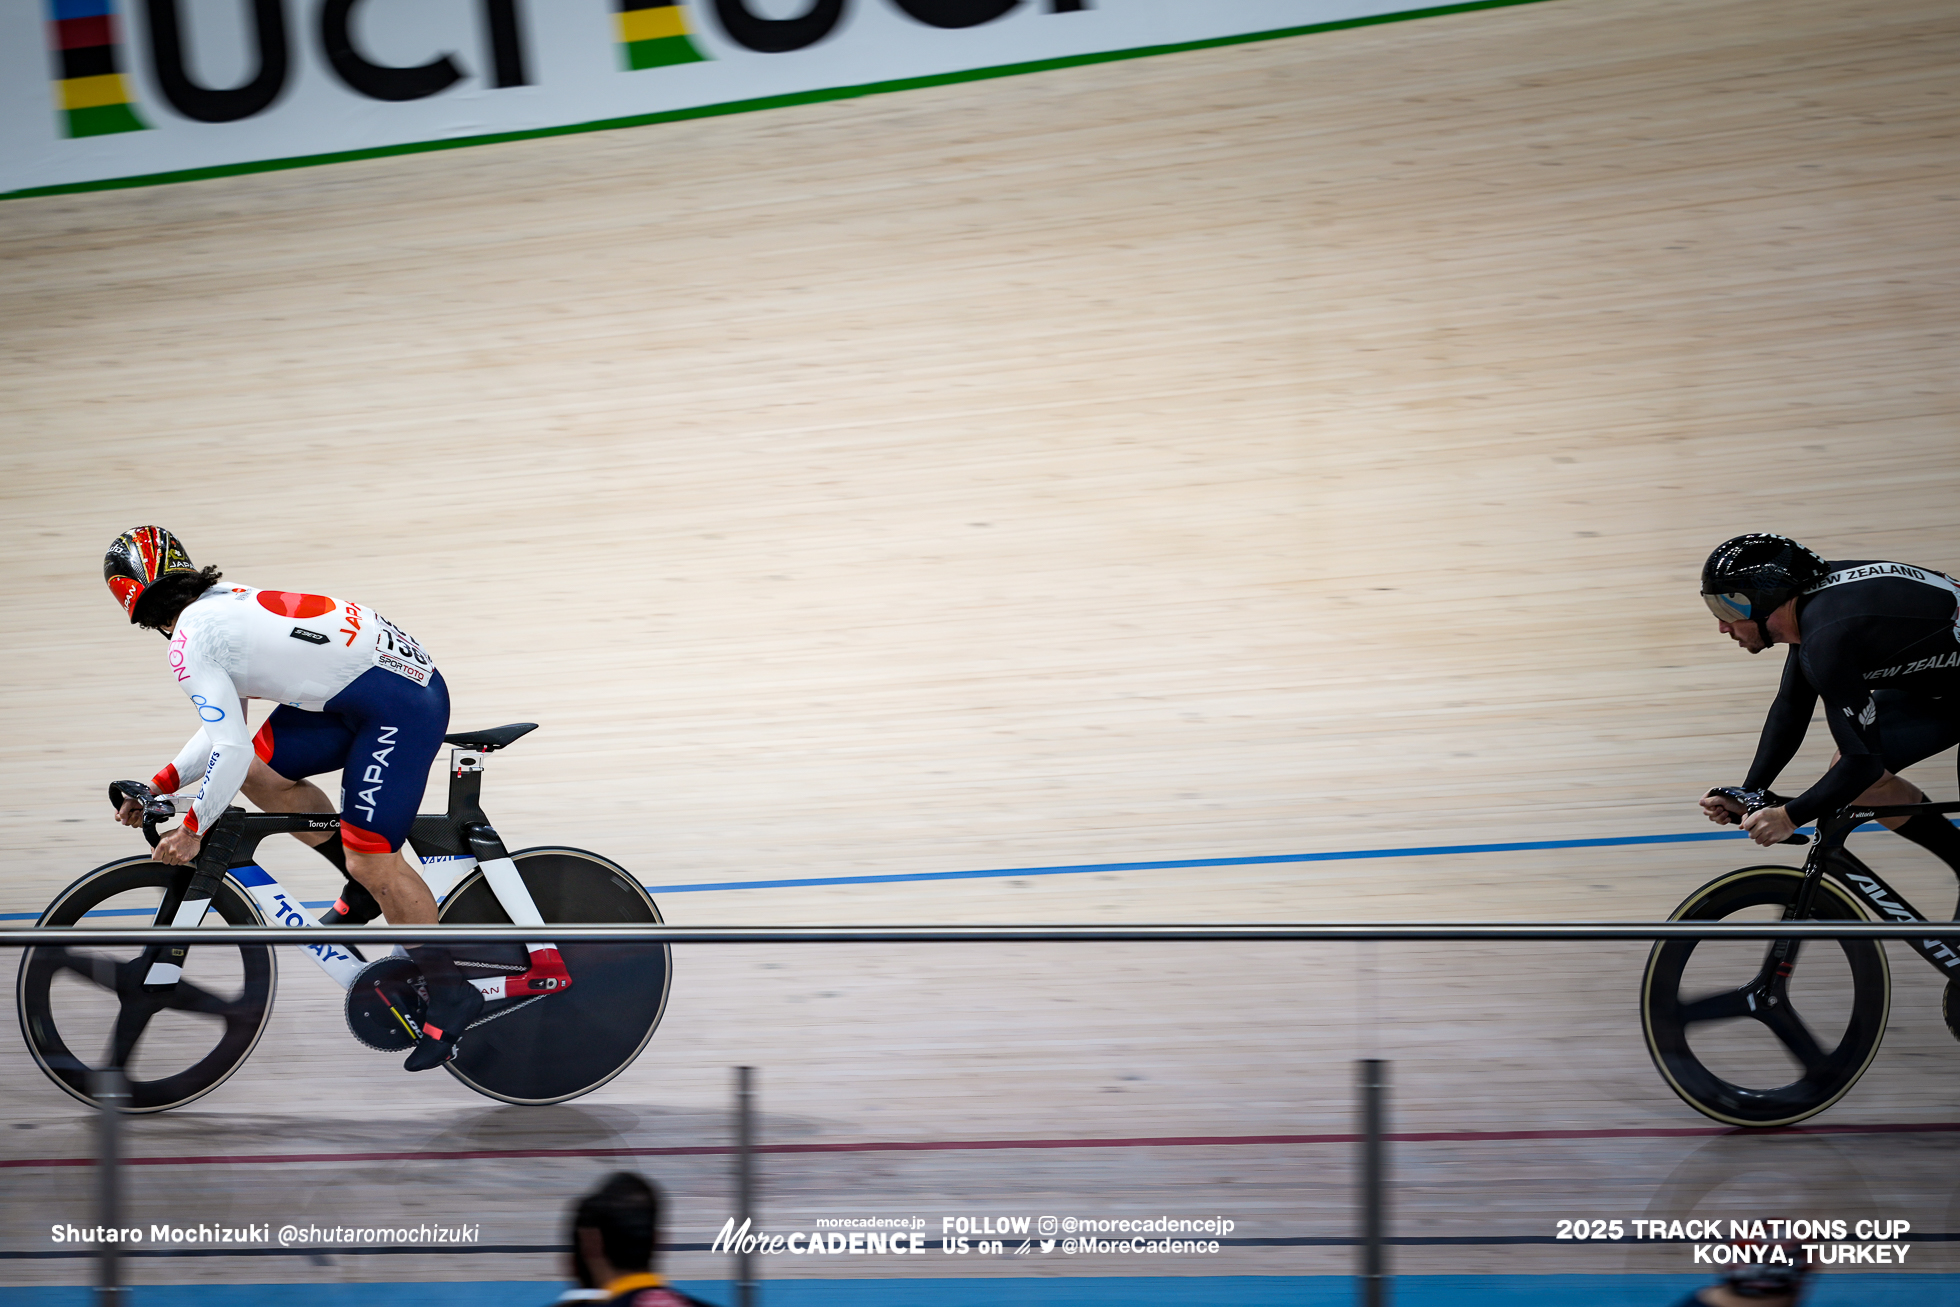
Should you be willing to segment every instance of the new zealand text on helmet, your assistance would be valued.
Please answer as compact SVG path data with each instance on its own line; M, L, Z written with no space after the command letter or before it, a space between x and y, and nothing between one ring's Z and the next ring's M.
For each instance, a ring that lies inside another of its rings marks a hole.
M131 624L138 623L137 606L143 595L156 580L169 573L198 571L180 541L169 530L153 525L134 528L119 535L108 549L104 562L105 580L112 593L128 615Z
M1828 569L1822 557L1788 537L1765 533L1750 533L1727 540L1712 552L1702 570L1700 591L1708 608L1719 620L1732 623L1752 621L1762 624L1776 609L1825 576ZM1762 628L1765 645L1769 642L1767 627Z

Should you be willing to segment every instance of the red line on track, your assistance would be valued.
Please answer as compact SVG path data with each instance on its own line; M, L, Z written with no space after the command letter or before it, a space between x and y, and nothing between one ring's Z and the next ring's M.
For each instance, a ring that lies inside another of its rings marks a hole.
M760 1154L836 1153L923 1151L1255 1146L1356 1143L1361 1137L1353 1132L1303 1135L1199 1136L1110 1138L855 1142L759 1145L753 1150ZM733 1145L705 1146L480 1150L125 1157L125 1166L270 1165L403 1161L442 1161L494 1159L729 1155L737 1151ZM1857 1135L1907 1133L1960 1133L1960 1122L1796 1126L1755 1130L1724 1127L1645 1128L1557 1130L1397 1132L1383 1136L1388 1142L1490 1142L1548 1140L1689 1138L1725 1135ZM0 1168L93 1167L91 1157L0 1159Z

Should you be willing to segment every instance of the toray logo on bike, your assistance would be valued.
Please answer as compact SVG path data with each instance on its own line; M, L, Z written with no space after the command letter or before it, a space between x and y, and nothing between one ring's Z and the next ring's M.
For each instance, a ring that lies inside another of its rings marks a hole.
M295 927L303 927L309 924L308 918L300 911L298 907L289 901L284 894L276 894L272 896L273 912L284 925Z
M272 895L270 906L274 916L285 926L303 928L312 924L296 905L290 902L283 893ZM328 943L301 945L324 961L347 962L353 961L352 957Z

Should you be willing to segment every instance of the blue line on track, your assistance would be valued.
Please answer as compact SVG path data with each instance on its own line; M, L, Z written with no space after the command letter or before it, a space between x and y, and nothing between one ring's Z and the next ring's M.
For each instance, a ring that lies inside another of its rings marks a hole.
M1729 841L1746 838L1741 831L1726 830L1695 833L1386 848L1296 854L1178 860L1137 861L938 872L653 885L645 887L652 895L781 888L1087 874L1102 872L1201 868L1511 852ZM123 909L89 913L90 917L148 915L149 909ZM38 912L0 913L0 921L36 920ZM332 899L302 904L309 909L329 907ZM1859 831L1880 830L1876 823L1866 823Z
M1138 861L927 873L911 873L647 886L649 893L681 893L749 889L1083 874L1102 872L1258 865L1559 849L1679 843L1746 838L1740 831L1539 841L1407 847L1280 855L1153 861Z

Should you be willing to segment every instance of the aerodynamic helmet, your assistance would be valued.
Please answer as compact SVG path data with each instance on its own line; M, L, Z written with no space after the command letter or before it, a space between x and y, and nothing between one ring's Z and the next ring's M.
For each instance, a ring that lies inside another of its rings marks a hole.
M136 608L139 600L152 583L167 573L197 571L180 541L170 531L158 526L140 526L117 536L104 557L104 578L113 595L126 611L132 624L137 623Z
M1734 537L1716 548L1705 563L1701 576L1701 594L1710 611L1723 622L1759 621L1826 575L1827 565L1816 553L1781 534L1754 533Z

